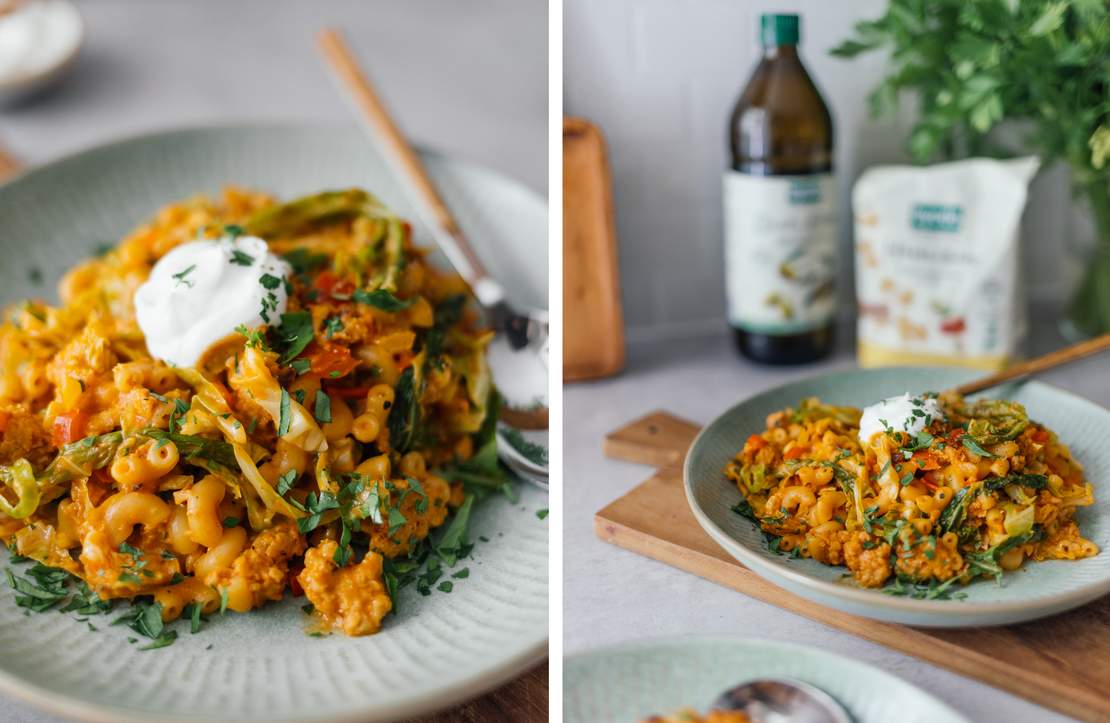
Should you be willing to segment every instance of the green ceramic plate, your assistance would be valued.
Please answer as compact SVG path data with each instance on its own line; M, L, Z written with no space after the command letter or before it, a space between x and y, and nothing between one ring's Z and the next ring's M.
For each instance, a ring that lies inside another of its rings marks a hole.
M103 721L224 720L373 721L403 718L462 701L523 672L546 654L548 609L547 562L548 523L534 514L549 505L545 494L521 484L521 500L492 499L476 508L469 531L476 545L468 579L455 581L453 592L424 597L408 588L380 634L363 638L308 638L300 600L289 600L248 614L213 617L199 635L189 635L187 624L172 647L142 652L127 643L127 630L96 619L97 633L72 616L52 612L25 616L0 576L0 690L71 717ZM405 217L414 218L410 207L363 135L354 129L275 126L239 126L160 133L94 149L32 171L0 189L0 303L31 295L55 298L53 281L102 242L118 239L164 204L196 193L214 193L230 183L270 190L282 197L356 184L371 190ZM479 252L518 304L547 308L547 210L543 199L515 182L484 169L426 153L428 167ZM36 286L31 269L39 269L45 282ZM417 226L417 240L432 244ZM0 551L0 567L7 567L6 552Z
M1055 430L1083 466L1095 490L1096 504L1077 512L1081 530L1104 551L1085 560L1027 563L1020 571L1006 574L1001 585L981 579L961 589L966 599L920 600L863 589L842 577L847 570L804 559L792 559L770 551L756 525L730 510L741 498L739 491L722 473L726 464L741 449L748 435L763 431L765 415L814 395L834 404L862 406L897 394L950 388L971 377L967 372L941 368L908 367L851 371L821 376L776 388L735 405L704 428L690 449L684 469L686 495L697 521L727 551L754 572L795 594L848 613L879 620L919 626L964 627L1008 624L1043 617L1076 607L1110 592L1110 412L1089 401L1033 380L992 390L989 395L1023 402L1031 417Z
M779 642L738 638L697 638L645 642L586 653L566 659L564 670L564 720L568 723L634 723L651 714L665 714L688 707L703 711L726 689L757 678L793 678L821 688L846 708L856 723L966 723L965 719L935 698L895 676L859 662L815 648Z

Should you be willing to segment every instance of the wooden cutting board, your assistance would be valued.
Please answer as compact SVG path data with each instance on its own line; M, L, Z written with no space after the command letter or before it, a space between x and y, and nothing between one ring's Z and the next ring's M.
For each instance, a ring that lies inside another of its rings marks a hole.
M1079 719L1090 721L1110 721L1110 596L1061 615L1024 624L990 628L938 630L878 622L836 611L792 594L755 575L718 546L698 525L685 499L681 467L686 451L699 430L698 426L664 412L655 412L608 435L603 446L606 456L658 466L655 475L595 514L595 532L601 539L700 576L763 601L984 682ZM943 698L943 691L932 692Z
M609 376L619 371L624 365L623 319L620 298L618 261L610 175L603 138L596 127L583 119L569 118L564 121L564 274L564 380L571 381Z

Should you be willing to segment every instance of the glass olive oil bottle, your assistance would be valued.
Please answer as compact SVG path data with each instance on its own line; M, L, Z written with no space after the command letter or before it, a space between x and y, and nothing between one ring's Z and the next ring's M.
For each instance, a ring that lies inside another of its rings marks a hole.
M723 189L726 269L729 319L740 351L749 358L769 364L801 363L823 357L830 351L836 298L837 215L832 163L833 133L830 113L798 56L799 17L791 14L763 14L760 25L762 55L728 122L733 166L725 173Z

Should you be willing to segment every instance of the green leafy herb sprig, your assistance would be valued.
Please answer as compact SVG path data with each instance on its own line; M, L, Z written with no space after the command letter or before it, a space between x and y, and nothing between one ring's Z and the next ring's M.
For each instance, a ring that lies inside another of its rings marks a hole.
M1094 213L1100 245L1073 302L1069 318L1080 331L1091 335L1110 330L1110 296L1099 290L1110 287L1110 5L1103 0L891 0L884 16L856 24L853 36L831 50L834 56L849 58L878 49L890 50L890 71L869 97L873 115L893 112L903 91L914 94L920 102L920 116L908 140L909 151L917 162L983 155L1011 155L1016 149L1002 148L988 133L1004 120L1022 120L1028 128L1023 151L1038 153L1044 163L1062 159L1069 165L1075 190L1087 197Z

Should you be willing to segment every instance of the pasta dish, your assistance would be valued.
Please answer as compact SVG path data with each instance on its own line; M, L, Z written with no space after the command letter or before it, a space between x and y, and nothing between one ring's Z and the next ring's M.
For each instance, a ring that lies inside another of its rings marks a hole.
M229 188L217 199L197 198L168 206L110 250L72 269L59 284L60 306L27 300L8 309L0 333L0 535L15 555L35 562L25 574L7 573L19 604L36 611L53 607L86 615L104 611L118 598L133 601L123 621L161 646L173 641L165 623L185 615L195 631L207 616L228 610L246 612L291 593L306 596L318 631L337 629L351 635L373 634L396 605L398 589L411 584L424 594L450 588L468 569L452 569L471 552L465 525L475 498L508 485L497 464L494 430L498 403L484 356L491 333L479 329L462 279L435 271L412 243L410 226L363 190L326 192L283 203L261 193Z
M1078 507L1093 504L1093 493L1081 467L1055 433L1030 418L1021 404L1000 400L969 400L949 394L895 397L862 410L828 405L813 397L767 417L765 431L751 435L725 471L744 497L734 510L758 524L773 551L847 568L858 586L924 598L949 598L954 582L967 583L984 575L1001 581L1004 572L1018 569L1025 560L1073 560L1096 555L1099 547L1082 536L1074 515Z

